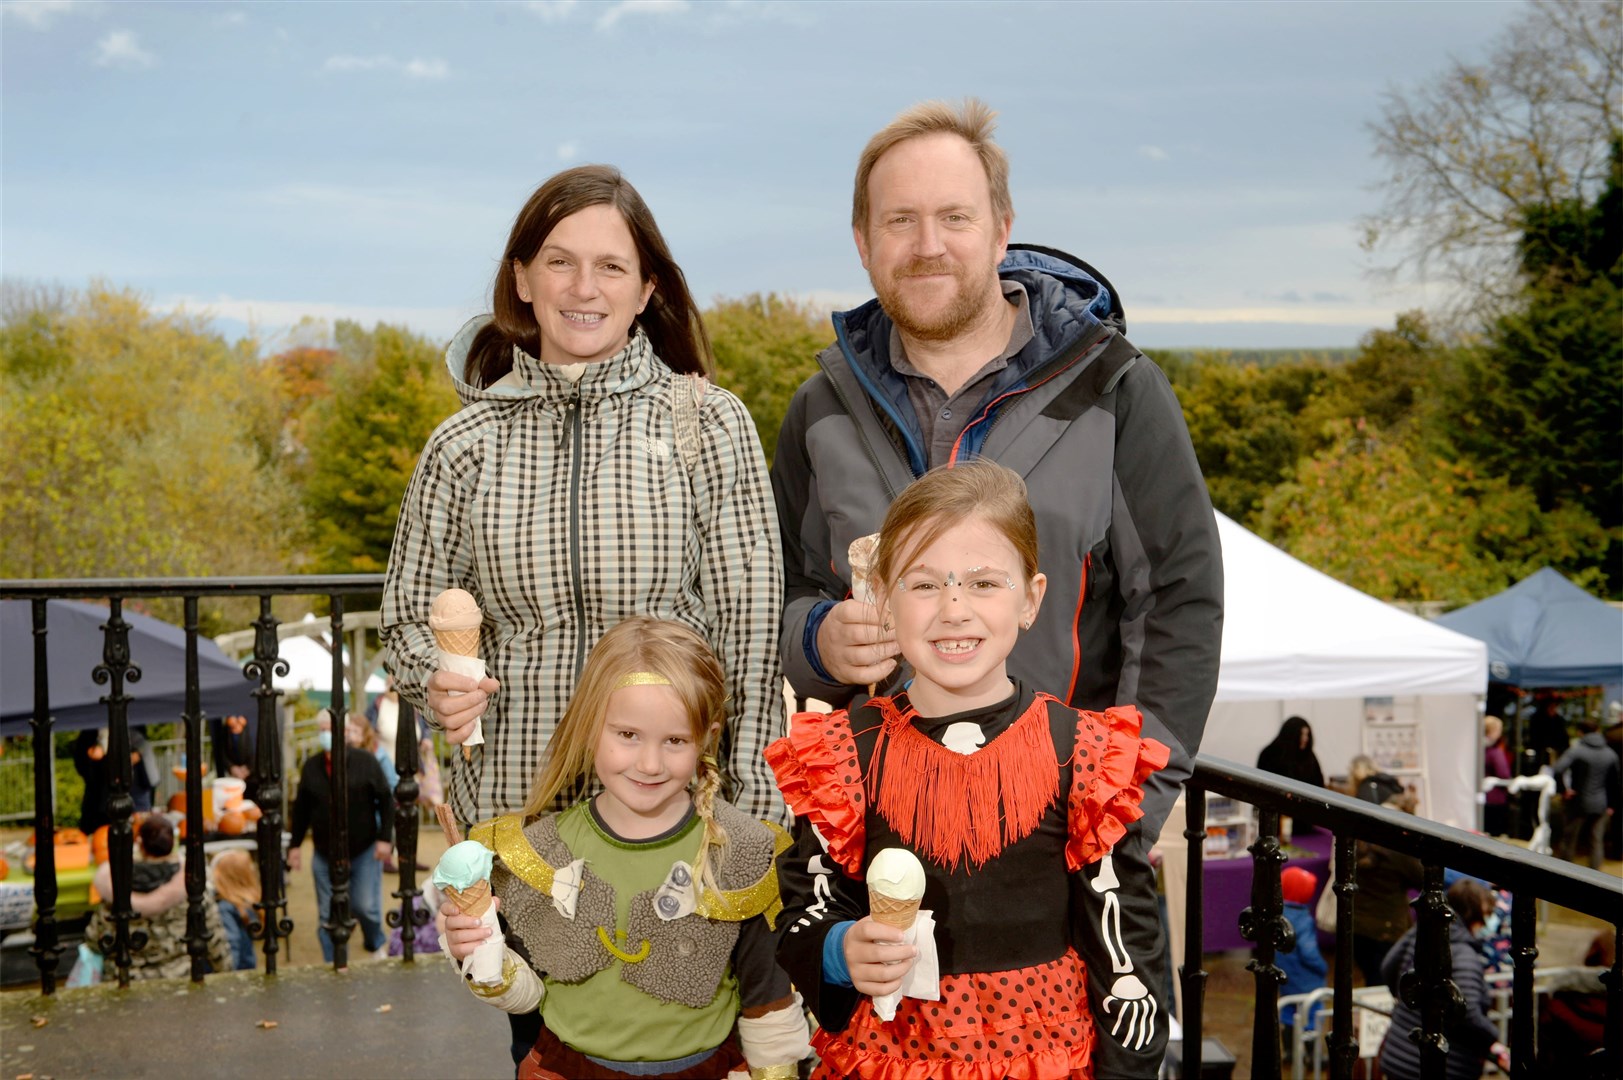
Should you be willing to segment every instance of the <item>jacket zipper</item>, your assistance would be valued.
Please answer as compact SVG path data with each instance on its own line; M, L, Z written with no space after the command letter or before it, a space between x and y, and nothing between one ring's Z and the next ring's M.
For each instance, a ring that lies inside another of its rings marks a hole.
M983 409L980 417L968 424L960 434L949 457L949 463L956 463L964 435L1007 398L1030 392L1080 360L1098 339L1082 342L1070 356L1064 354L1033 372L1029 384L1022 389L1007 391L988 403ZM1003 416L1001 408L992 418L982 443L983 446Z
M572 597L576 623L576 636L575 677L578 682L586 657L585 605L582 589L580 545L580 520L579 509L582 460L579 443L582 433L581 408L581 391L577 382L569 400L565 432L566 453L571 454L571 465L569 511L569 555Z

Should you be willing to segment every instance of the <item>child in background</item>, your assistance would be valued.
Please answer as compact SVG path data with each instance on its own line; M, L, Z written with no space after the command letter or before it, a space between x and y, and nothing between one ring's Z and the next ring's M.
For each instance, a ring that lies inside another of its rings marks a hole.
M1091 1077L1095 1019L1089 1009L1083 951L1113 980L1104 1021L1131 1039L1147 1038L1157 1004L1135 972L1132 947L1120 934L1122 904L1155 904L1155 896L1125 895L1108 863L1090 886L1081 867L1109 858L1112 846L1138 817L1144 779L1167 762L1168 748L1140 737L1140 716L1131 706L1085 713L1009 678L1005 661L1042 602L1047 579L1038 571L1035 524L1022 479L1001 465L980 461L932 471L902 492L885 516L872 577L878 612L913 671L905 691L832 714L801 714L766 754L796 819L795 846L779 861L785 902L777 952L818 1019L819 1077ZM911 849L926 869L920 923L907 933L872 916L863 874L886 848ZM888 1021L872 999L901 994Z
M1285 972L1286 978L1280 990L1280 997L1309 993L1325 986L1328 967L1319 947L1313 908L1318 879L1311 871L1301 867L1286 867L1281 874L1285 917L1295 932L1295 946L1293 950L1276 952L1275 963ZM1281 1010L1280 1020L1285 1032L1285 1046L1289 1049L1292 1045L1290 1033L1295 1021L1296 1005L1290 1005ZM1320 1005L1316 1002L1311 1008L1306 1024L1306 1030L1316 1030Z
M773 859L789 842L780 829L754 820L718 797L721 776L715 756L725 718L725 673L702 638L684 625L640 615L612 627L592 650L523 812L473 827L472 836L496 852L490 882L506 937L507 956L499 985L467 984L475 995L510 1013L542 1012L543 1034L518 1071L526 1078L722 1077L748 1064L752 1076L789 1078L808 1051L804 1011L773 955L772 921L780 907ZM452 902L442 906L448 953L459 965L492 932ZM562 813L548 812L561 798L571 803ZM587 797L593 773L603 790Z
M233 966L237 970L252 970L256 968L255 948L250 928L254 920L254 905L261 901L262 893L258 869L252 856L245 850L229 850L218 855L211 864L219 915L229 947Z

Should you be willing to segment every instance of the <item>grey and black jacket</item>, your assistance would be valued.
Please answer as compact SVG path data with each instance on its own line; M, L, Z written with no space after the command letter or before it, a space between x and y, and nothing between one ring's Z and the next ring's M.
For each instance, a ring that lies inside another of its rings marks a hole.
M1222 566L1215 519L1178 402L1161 370L1124 338L1122 309L1106 283L1076 258L1049 249L1012 246L999 272L1025 286L1035 335L1001 372L954 449L953 461L985 456L1019 472L1027 483L1039 532L1039 563L1049 587L1035 625L1022 636L1009 662L1010 675L1081 710L1133 704L1143 713L1143 734L1170 747L1171 763L1145 786L1145 815L1115 847L1114 872L1123 880L1121 934L1131 955L1150 958L1135 974L1155 999L1165 986L1166 962L1149 853L1198 748L1217 681L1222 615ZM780 646L785 672L797 694L844 706L858 691L830 681L815 651L816 627L832 605L850 594L849 541L877 531L890 502L929 466L903 380L888 361L891 322L875 300L833 318L837 341L818 356L820 370L799 389L787 411L771 472L785 557L786 590ZM1123 999L1101 936L1078 944L1089 969L1089 1003L1103 1024L1095 1059L1098 1076L1155 1076L1166 1038L1166 1001L1158 1004L1153 1035L1109 1036ZM1084 887L1081 902L1102 904L1098 891Z

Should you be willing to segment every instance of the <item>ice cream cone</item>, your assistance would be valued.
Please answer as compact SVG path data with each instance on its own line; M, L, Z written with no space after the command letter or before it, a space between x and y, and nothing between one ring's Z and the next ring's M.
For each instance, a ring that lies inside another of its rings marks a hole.
M904 931L912 926L920 909L922 899L898 899L870 889L869 895L870 915L874 920Z
M490 906L491 896L489 880L480 880L465 889L459 889L449 886L441 886L441 891L455 903L464 914L482 918Z
M456 630L435 630L434 635L437 646L442 652L465 656L477 656L480 636L479 626L470 629Z
M876 592L870 576L874 565L879 539L879 534L872 534L852 540L847 551L852 573L852 598L871 604L875 601Z

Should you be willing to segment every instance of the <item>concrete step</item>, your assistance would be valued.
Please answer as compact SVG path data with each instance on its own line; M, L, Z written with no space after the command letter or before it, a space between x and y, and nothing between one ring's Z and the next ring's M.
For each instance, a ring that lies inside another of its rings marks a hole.
M200 986L181 980L154 980L135 984L127 991L103 986L61 991L50 997L20 991L0 995L0 1077L109 1077L162 1080L181 1078L304 1078L388 1076L392 1078L500 1077L513 1075L506 1016L469 995L443 957L436 954L407 965L396 959L356 962L346 975L321 967L291 968L272 978L252 971L211 976Z

